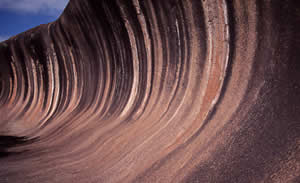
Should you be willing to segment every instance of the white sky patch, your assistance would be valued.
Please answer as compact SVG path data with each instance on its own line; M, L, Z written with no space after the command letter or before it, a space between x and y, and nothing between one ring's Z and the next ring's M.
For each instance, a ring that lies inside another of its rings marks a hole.
M0 35L0 42L4 41L8 39L9 39L10 36L4 36Z
M55 14L58 12L62 12L62 11L66 6L69 1L70 0L0 0L0 9L6 9L19 12L32 13L41 13L51 15Z

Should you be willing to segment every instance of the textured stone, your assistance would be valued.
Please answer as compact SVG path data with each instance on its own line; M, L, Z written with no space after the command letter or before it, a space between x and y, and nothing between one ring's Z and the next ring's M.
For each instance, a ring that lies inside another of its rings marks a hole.
M72 0L57 21L31 29L0 44L0 183L59 182L186 182L190 183L203 182L299 182L300 170L300 33L300 5L299 1L198 0Z

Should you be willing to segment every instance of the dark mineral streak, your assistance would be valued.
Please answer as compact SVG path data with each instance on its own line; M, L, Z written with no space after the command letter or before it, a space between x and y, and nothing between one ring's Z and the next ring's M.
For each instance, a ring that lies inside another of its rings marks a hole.
M157 182L218 183L277 182L300 183L300 0L267 0L263 1L241 0L72 0L58 20L49 24L40 26L18 35L0 44L0 183L56 183Z

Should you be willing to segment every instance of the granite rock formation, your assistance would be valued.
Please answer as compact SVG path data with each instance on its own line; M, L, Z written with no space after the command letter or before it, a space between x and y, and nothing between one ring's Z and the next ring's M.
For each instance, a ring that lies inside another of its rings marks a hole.
M112 182L181 182L196 183L217 182L253 183L264 182L300 182L300 2L295 0L286 1L280 0L269 1L231 0L72 0L57 21L31 29L0 44L0 182L19 183L74 182L87 183Z

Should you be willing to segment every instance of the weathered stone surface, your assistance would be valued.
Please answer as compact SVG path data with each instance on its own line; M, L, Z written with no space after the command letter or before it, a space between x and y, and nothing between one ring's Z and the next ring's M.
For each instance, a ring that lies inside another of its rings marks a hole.
M300 5L298 1L195 0L72 0L56 22L37 27L0 43L0 182L20 183L37 182L193 182L300 182L300 45Z

